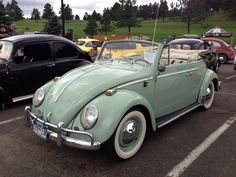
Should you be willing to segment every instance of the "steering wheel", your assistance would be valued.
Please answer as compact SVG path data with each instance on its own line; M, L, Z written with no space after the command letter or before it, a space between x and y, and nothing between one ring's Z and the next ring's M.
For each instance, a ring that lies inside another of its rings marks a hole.
M134 63L140 61L145 63L149 65L151 65L151 63L146 60L141 59L137 59L133 61Z

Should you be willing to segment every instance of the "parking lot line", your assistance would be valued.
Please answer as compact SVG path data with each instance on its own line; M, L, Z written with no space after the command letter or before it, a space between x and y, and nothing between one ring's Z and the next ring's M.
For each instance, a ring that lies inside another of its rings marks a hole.
M220 91L214 93L218 94L222 94L227 95L236 96L236 94L224 92L218 92Z
M17 117L7 120L0 122L0 126L1 125L9 123L23 119L23 116L18 116L20 117Z
M236 75L232 75L232 76L226 78L226 80L232 79L232 78L236 77Z
M195 148L182 162L176 166L168 173L167 173L166 177L178 177L183 173L184 173L189 166L205 151L224 133L236 120L236 117L231 117L220 127L203 141L200 145Z

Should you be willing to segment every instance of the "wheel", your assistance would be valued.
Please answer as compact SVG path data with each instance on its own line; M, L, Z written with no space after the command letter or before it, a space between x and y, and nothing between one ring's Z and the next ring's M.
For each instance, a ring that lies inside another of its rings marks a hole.
M215 90L214 91L215 87L214 89L214 84L215 83L211 82L208 87L206 91L207 92L205 100L203 104L203 109L206 110L210 108L213 102L214 98L214 94Z
M222 54L218 54L218 57L221 63L227 63L228 58L227 57L226 55Z
M127 159L135 155L140 148L144 140L146 133L146 120L143 114L139 111L131 111L125 115L119 124L115 132L115 135L113 136L114 150L117 156L122 159Z

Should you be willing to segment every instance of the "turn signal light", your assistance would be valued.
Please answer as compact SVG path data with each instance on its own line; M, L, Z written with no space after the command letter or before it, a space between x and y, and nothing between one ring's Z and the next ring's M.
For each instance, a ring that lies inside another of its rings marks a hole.
M112 96L118 91L114 90L107 90L105 93L106 96Z
M54 77L53 81L55 82L59 80L61 77Z

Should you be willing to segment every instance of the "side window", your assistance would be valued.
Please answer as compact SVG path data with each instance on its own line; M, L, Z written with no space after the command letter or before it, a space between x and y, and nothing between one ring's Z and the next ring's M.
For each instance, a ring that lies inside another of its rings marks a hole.
M47 61L51 59L51 54L50 45L47 43L38 43L36 44L30 44L19 47L16 51L14 55L14 59L13 62L17 64L26 63L40 62Z
M92 47L92 42L88 42L84 45L87 47Z
M72 58L78 57L78 52L77 48L76 48L73 46L68 44L60 43L54 43L53 46L53 51L56 59Z
M215 49L221 46L218 42L213 41L209 41L209 45L210 44L212 49Z

